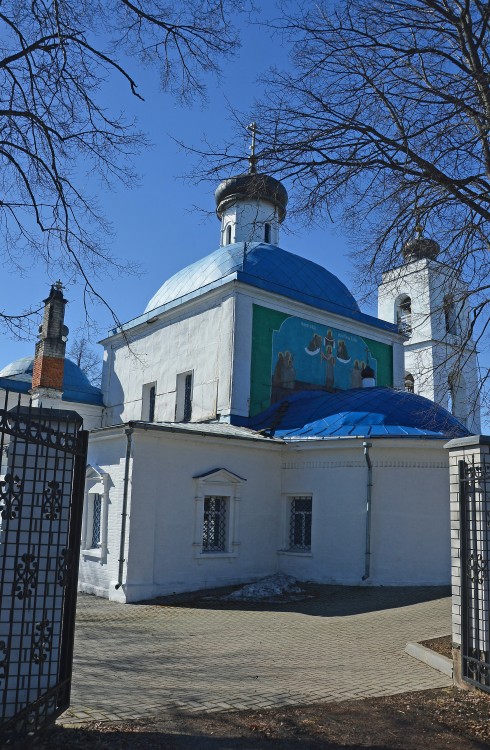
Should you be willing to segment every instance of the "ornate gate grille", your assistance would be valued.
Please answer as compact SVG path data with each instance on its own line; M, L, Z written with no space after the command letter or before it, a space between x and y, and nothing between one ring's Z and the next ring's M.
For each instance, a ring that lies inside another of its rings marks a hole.
M462 666L462 675L464 680L490 692L490 570L489 562L490 548L490 456L482 455L481 461L459 462L459 489L461 541L461 558Z
M50 723L69 706L70 694L79 551L88 433L82 430L82 419L74 412L21 406L19 401L14 408L8 409L10 394L6 394L0 415L0 746L24 737Z

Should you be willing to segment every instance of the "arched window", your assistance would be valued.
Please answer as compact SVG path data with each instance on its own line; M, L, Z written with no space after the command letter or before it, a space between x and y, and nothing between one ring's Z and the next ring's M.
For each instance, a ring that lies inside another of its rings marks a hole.
M269 223L265 223L264 230L264 240L267 244L271 242L271 224Z
M412 334L412 313L411 298L407 295L402 295L398 300L396 307L396 312L397 324L400 331L401 332L409 336Z
M456 336L461 332L460 317L459 318L460 309L458 305L456 304L452 295L445 295L443 304L445 320L445 326L446 332Z
M231 244L231 237L232 229L231 224L228 224L225 231L225 244Z
M411 373L407 373L405 374L404 383L404 387L405 391L412 393L414 393L414 377Z

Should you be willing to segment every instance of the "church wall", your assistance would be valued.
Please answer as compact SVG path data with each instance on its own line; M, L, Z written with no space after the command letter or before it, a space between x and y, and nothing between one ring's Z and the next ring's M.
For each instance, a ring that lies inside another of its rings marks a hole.
M116 591L124 483L126 437L122 428L93 434L88 459L109 475L107 555L101 556L81 552L80 590L122 601L136 601L160 595L247 582L280 571L304 580L360 586L365 569L366 502L368 473L361 439L342 439L302 445L220 438L207 434L198 435L135 427L132 436L124 576L124 586ZM448 456L443 448L444 440L371 439L372 480L371 569L366 585L447 585L450 577ZM204 497L215 496L226 498L226 550L222 552L203 552ZM312 496L311 552L290 552L291 499Z
M280 503L280 447L270 444L178 434L161 431L144 431L135 429L134 460L132 478L132 501L128 582L124 592L128 601L177 592L234 584L269 575L277 570L277 549L279 544L278 519ZM233 526L227 529L227 552L202 553L203 494L218 494L225 496L234 490L226 482L217 489L213 482L208 489L194 477L221 467L246 481L239 482L238 497L227 503L227 522Z
M142 397L144 384L156 383L155 421L174 421L176 417L176 402L177 374L192 372L192 421L201 421L215 418L218 413L229 411L234 303L233 296L229 293L210 295L206 301L199 300L163 315L161 319L129 332L129 347L120 335L107 340L103 384L106 407L105 422L107 426L125 421L145 419Z
M113 432L109 435L100 432L90 435L88 458L88 464L97 466L109 474L107 512L107 552L101 555L97 549L93 553L81 551L79 571L79 591L113 599L121 599L115 588L118 577L118 565L120 545L121 516L124 487L125 458L127 442L125 432L121 429ZM128 533L130 528L131 510L129 506ZM84 510L85 515L87 511L86 504Z
M372 440L370 454L373 466L371 554L371 575L367 582L376 585L429 585L448 584L450 579L448 462L443 447L444 441ZM367 483L367 466L363 453L363 440L331 441L320 447L309 446L299 450L290 449L283 465L283 502L293 494L312 495L312 554L282 553L280 565L283 571L301 578L341 584L360 584L364 575Z

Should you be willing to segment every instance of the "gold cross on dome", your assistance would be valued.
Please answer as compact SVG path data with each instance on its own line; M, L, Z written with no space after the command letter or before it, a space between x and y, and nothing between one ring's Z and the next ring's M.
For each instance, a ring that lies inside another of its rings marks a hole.
M252 173L256 172L256 165L258 158L255 153L256 145L256 134L260 132L256 123L257 122L253 122L248 125L246 129L251 132L252 136L251 144L249 148L251 153L248 158L250 167L249 168L249 172Z

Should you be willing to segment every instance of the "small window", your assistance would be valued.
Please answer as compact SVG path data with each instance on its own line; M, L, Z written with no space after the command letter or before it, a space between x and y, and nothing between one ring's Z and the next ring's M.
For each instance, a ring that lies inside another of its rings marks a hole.
M311 496L296 496L291 499L290 522L289 549L295 551L311 551L312 506L312 500Z
M191 371L186 373L181 373L177 375L176 394L176 401L175 418L177 422L187 422L191 421L192 415L192 402L193 380L193 374Z
M94 494L89 494L89 500L92 506L91 510L92 514L91 534L92 538L91 543L91 549L96 549L100 547L101 543L101 522L102 500L100 494Z
M82 531L81 548L84 553L104 560L107 551L108 509L108 487L109 475L98 467L88 465L86 475L85 497L82 524Z
M206 496L204 499L204 512L203 529L202 552L226 552L226 515L227 497L221 496Z
M232 227L231 224L228 224L225 231L225 244L231 244Z
M264 240L267 244L271 242L271 224L269 223L265 223L264 230Z
M407 373L405 374L404 383L404 387L405 391L412 393L414 393L414 377L411 373Z
M412 333L412 313L411 298L407 295L403 295L399 300L397 306L397 324L400 332L410 337Z
M461 331L459 313L460 311L454 301L452 295L448 295L444 297L443 308L444 306L445 324L446 332L452 335L459 335Z
M145 421L153 422L155 421L156 405L156 383L154 382L143 385L142 394L142 404L141 419Z

